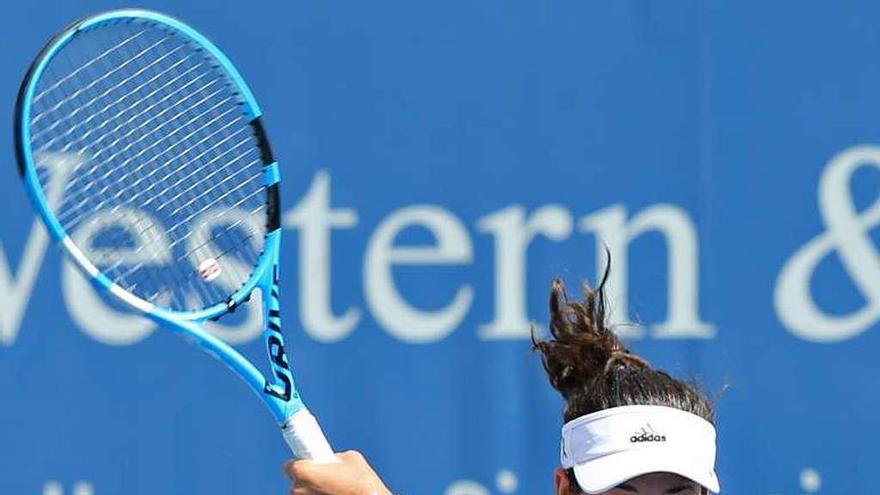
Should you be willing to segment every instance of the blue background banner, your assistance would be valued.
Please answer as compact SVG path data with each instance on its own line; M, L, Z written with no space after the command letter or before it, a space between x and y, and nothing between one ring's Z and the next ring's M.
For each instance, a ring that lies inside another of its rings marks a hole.
M362 450L399 493L457 495L552 493L562 406L530 349L530 328L545 331L550 280L559 275L574 289L602 269L601 244L612 249L612 319L635 350L678 376L694 379L718 399L722 492L732 494L872 493L875 464L880 294L880 201L880 33L877 2L796 2L524 1L366 2L325 0L286 2L145 2L141 5L182 18L213 40L237 64L264 109L268 133L283 169L283 308L294 368L303 394L337 448ZM18 494L285 493L281 464L290 455L269 415L241 382L201 352L100 297L51 244L31 209L16 173L12 139L13 104L22 75L47 38L76 17L124 5L115 1L8 3L0 53L0 100L7 105L0 140L7 161L0 200L0 493ZM260 359L258 306L252 305L212 327L248 355Z

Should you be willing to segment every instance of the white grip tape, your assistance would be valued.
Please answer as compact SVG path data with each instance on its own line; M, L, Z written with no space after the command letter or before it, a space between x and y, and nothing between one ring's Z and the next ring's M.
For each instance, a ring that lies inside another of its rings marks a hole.
M338 461L315 417L306 409L302 409L289 417L282 427L282 433L285 440L297 458L329 463Z

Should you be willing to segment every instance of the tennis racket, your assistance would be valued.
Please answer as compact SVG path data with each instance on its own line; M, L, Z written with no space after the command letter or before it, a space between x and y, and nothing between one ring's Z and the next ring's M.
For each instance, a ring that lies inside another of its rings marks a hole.
M279 202L279 164L274 160L261 120L261 110L245 82L226 56L205 37L176 19L152 11L125 9L98 14L77 21L50 40L29 68L20 90L15 111L15 140L19 170L33 204L56 241L94 285L113 299L200 346L236 372L265 403L282 428L283 436L297 457L329 462L335 459L323 432L300 398L291 373L281 328L278 281L280 239ZM258 290L262 298L268 376L231 347L205 330L204 323L235 310Z

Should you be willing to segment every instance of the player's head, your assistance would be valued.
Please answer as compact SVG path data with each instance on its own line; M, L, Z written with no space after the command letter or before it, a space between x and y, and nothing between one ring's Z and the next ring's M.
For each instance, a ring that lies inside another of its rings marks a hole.
M694 495L718 492L718 483L714 471L715 445L714 414L710 400L693 385L674 378L628 350L606 325L604 288L607 272L596 289L585 284L585 301L570 301L562 281L554 280L550 302L550 340L535 340L535 347L540 353L551 383L563 396L565 403L561 459L563 464L556 472L557 494L659 495L664 494Z

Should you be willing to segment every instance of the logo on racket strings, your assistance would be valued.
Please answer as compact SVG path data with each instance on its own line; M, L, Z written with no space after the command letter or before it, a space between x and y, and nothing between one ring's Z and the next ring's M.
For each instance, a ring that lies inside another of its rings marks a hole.
M201 278L207 282L213 281L221 274L222 270L219 262L214 258L209 258L199 264L198 269Z

